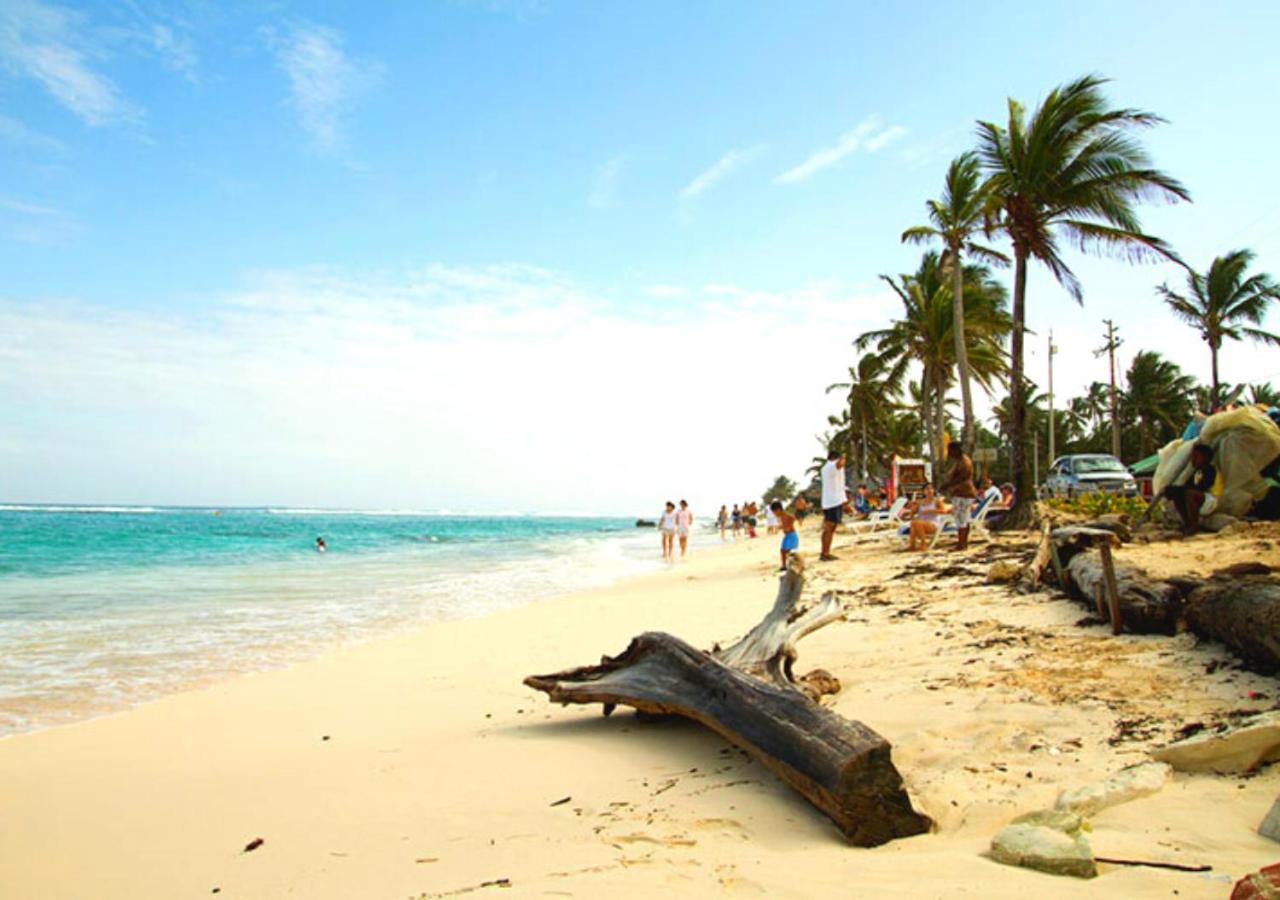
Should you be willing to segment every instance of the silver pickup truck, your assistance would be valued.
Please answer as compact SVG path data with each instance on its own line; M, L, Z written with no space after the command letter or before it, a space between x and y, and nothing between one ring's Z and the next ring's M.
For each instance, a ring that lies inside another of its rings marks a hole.
M1135 495L1139 492L1135 478L1117 458L1109 454L1074 454L1060 457L1054 461L1044 482L1044 493L1048 496L1067 497L1100 490Z

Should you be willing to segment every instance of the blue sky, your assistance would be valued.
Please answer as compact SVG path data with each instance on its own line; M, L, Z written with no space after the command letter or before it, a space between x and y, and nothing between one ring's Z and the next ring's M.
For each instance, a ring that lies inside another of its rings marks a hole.
M939 189L946 160L971 144L974 119L1001 119L1008 95L1033 103L1054 84L1091 70L1111 76L1110 96L1171 120L1145 137L1156 163L1188 184L1195 204L1144 210L1144 223L1198 265L1239 245L1256 249L1262 269L1280 271L1280 181L1274 173L1277 5L1236 2L1210 15L1201 4L1083 3L632 3L506 2L242 4L132 2L64 5L35 0L0 3L0 320L9 334L0 355L0 412L10 424L0 442L0 498L31 500L388 505L629 511L669 492L695 494L704 504L759 491L774 472L801 473L832 400L821 393L852 362L851 339L893 312L876 275L913 269L918 252L897 242ZM1104 374L1090 353L1105 316L1117 319L1132 349L1158 349L1204 378L1208 354L1163 312L1151 289L1177 270L1074 257L1087 294L1081 309L1035 269L1029 298L1031 327L1059 335L1059 384L1068 392ZM1280 354L1240 345L1223 366L1227 379L1280 379ZM547 477L499 490L492 470L510 464L514 428L524 470L537 466Z

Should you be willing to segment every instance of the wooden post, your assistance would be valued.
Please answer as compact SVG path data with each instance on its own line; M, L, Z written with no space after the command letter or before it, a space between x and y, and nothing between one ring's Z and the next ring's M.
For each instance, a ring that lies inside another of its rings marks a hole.
M1109 613L1105 598L1105 586L1103 582L1097 582L1094 587L1094 599L1096 610L1100 618L1105 620L1109 620Z
M1116 579L1111 547L1109 542L1101 542L1099 549L1102 561L1112 629L1114 635L1119 635L1123 628L1119 604L1119 592Z

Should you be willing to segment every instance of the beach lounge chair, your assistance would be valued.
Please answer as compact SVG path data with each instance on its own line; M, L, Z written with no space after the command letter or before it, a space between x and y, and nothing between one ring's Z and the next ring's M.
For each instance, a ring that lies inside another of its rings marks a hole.
M970 542L978 538L990 541L991 537L985 523L986 518L993 504L993 499L987 498L978 503L970 517L970 529L969 538ZM932 549L944 532L954 536L957 531L953 514L943 514L938 517L938 527L933 534L927 549Z
M866 519L852 521L848 523L849 531L854 534L865 534L875 532L883 528L891 534L893 530L892 526L899 521L898 517L908 501L905 497L898 497L888 510L882 510L872 511Z

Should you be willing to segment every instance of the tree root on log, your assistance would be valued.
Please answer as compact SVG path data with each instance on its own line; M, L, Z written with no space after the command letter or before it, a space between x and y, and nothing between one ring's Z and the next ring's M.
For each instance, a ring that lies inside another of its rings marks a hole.
M848 720L816 703L818 696L839 691L839 682L825 670L815 670L797 680L791 671L798 654L794 644L807 634L842 617L839 600L830 592L810 607L802 607L803 563L794 554L772 609L759 624L731 646L705 654L670 634L649 632L636 637L622 654L595 665L526 678L524 683L561 703L603 703L606 715L621 703L646 715L679 715L703 724L755 757L831 819L853 845L870 846L929 831L932 820L914 810L893 762L888 741L861 723Z

